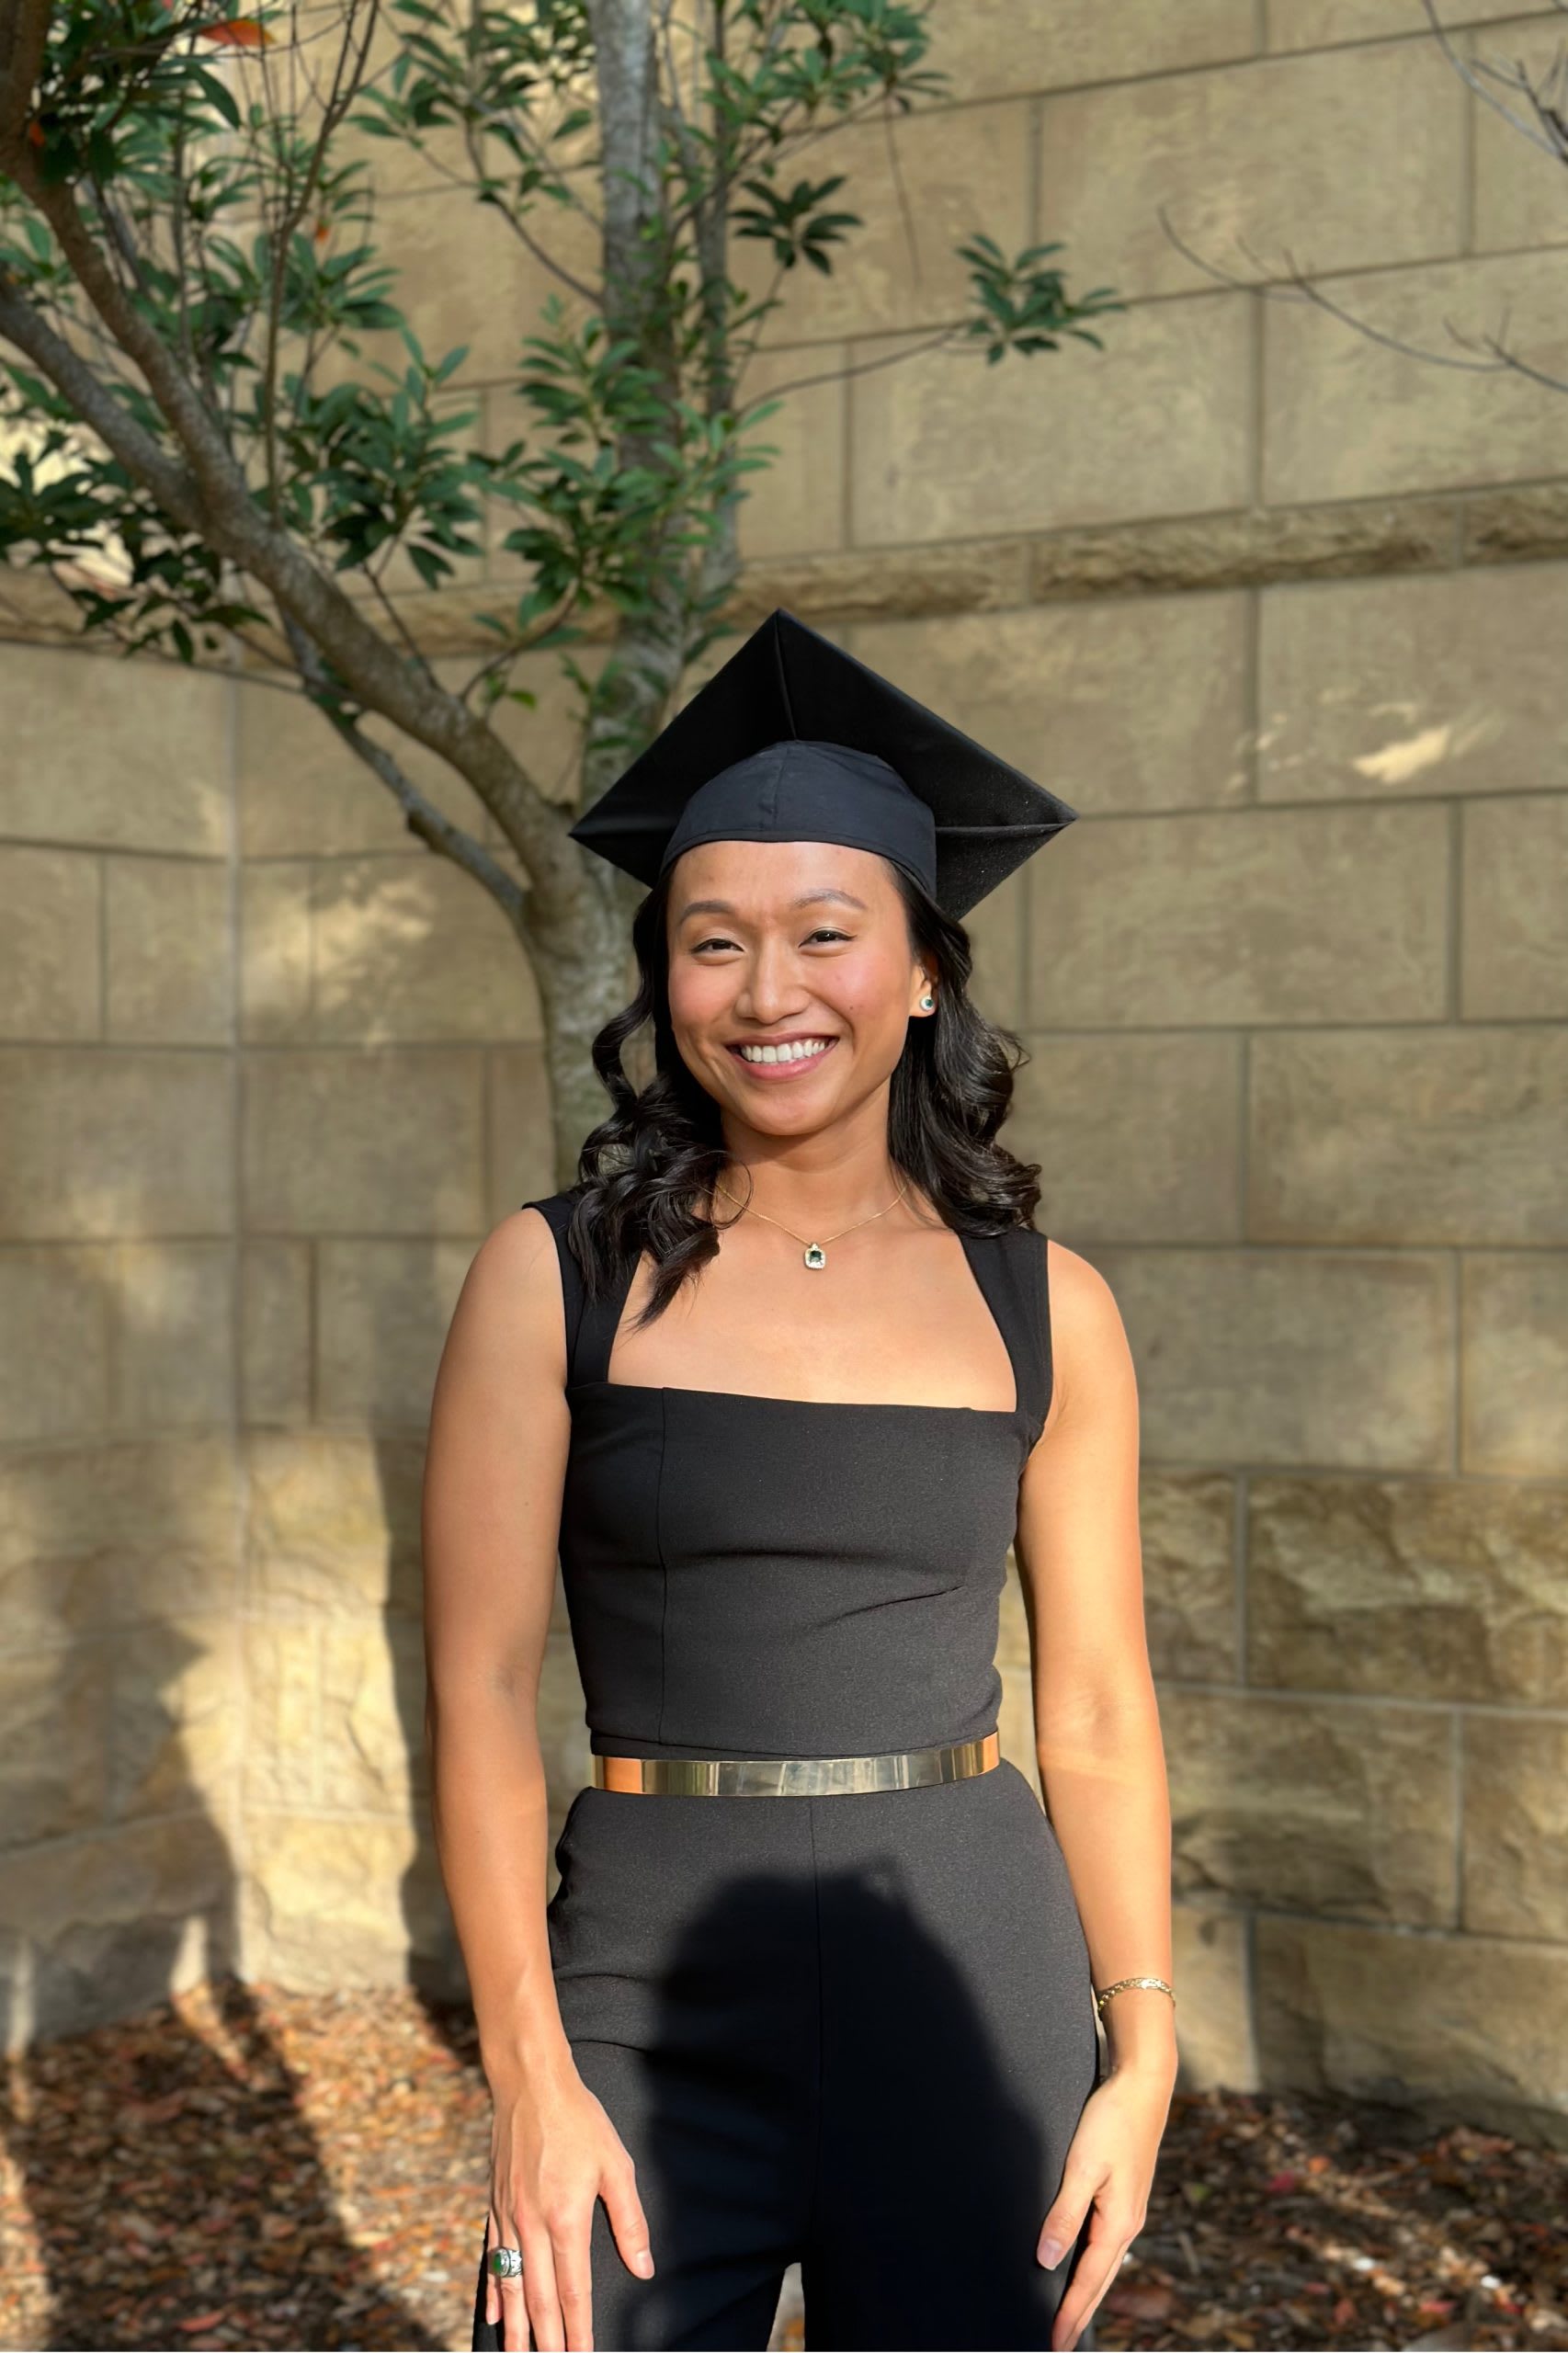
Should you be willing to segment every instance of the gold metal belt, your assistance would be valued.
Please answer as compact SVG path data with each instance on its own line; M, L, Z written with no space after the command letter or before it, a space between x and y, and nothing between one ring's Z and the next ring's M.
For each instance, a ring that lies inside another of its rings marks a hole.
M593 1758L593 1787L623 1792L692 1795L782 1796L857 1793L956 1781L991 1770L1000 1762L999 1734L994 1731L979 1739L919 1749L867 1756L745 1759L668 1757L646 1758L596 1754Z

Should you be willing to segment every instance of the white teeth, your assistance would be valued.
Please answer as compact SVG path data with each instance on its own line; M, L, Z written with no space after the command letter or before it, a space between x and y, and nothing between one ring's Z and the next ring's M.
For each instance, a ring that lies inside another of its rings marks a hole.
M788 1043L778 1047L743 1045L740 1050L742 1058L749 1062L770 1063L799 1061L811 1058L825 1051L832 1041L825 1039Z

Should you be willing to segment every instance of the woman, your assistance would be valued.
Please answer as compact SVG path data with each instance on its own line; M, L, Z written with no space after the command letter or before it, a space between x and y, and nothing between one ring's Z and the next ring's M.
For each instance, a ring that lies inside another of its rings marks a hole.
M470 1975L494 2112L491 2193L473 2318L476 2347L766 2347L786 2265L801 2260L812 2347L1076 2347L1142 2221L1176 2076L1166 1783L1141 1609L1135 1381L1115 1301L1093 1267L1033 1227L1037 1174L996 1143L1015 1065L966 993L971 961L960 915L1074 814L781 610L738 652L573 833L653 886L633 924L642 989L594 1046L614 1109L584 1147L578 1184L506 1217L477 1253L452 1323L434 1399L426 1482L428 1730L438 1852ZM546 1788L535 1708L560 1545L595 1763L555 1845L561 1884L545 1907ZM1031 1627L1039 1759L1048 1812L995 1745L997 1601L1013 1541ZM658 1069L640 1095L620 1070L621 1045L651 1021Z

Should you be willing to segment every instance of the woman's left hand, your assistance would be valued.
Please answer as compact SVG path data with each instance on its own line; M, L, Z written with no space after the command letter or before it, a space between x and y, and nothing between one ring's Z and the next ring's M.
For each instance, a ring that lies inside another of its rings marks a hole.
M1042 2224L1037 2253L1048 2268L1065 2259L1092 2205L1094 2219L1052 2325L1051 2353L1063 2353L1077 2346L1085 2325L1116 2276L1125 2254L1142 2229L1175 2084L1174 2069L1129 2064L1113 2068L1086 2100L1066 2157L1061 2188Z

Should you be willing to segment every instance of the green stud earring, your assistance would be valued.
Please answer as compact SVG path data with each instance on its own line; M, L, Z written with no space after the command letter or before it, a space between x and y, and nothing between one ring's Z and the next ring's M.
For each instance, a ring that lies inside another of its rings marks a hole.
M935 1009L935 999L928 992L920 1000L923 1009L929 1012Z

